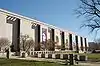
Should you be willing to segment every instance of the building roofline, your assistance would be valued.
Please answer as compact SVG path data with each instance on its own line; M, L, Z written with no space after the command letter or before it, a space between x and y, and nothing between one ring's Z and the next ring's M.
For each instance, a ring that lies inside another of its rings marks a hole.
M4 9L1 9L0 7L0 11L8 14L16 17L20 19L21 18L23 18L36 23L38 24L42 24L50 27L54 29L59 29L57 30L68 32L72 34L77 35L77 34L71 31L62 29L58 27L56 27L52 25L42 22L33 18L25 17L27 16L22 16L22 15L11 12ZM79 34L78 36L80 36ZM82 37L82 36L81 35L81 37Z

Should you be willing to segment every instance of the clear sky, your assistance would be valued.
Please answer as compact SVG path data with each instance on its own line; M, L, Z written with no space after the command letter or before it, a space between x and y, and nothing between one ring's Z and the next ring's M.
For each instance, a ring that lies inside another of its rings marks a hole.
M80 30L80 26L84 20L83 18L76 18L76 15L74 13L74 9L78 7L79 3L79 0L0 0L0 8L2 8L8 10L12 12L26 16L37 19L38 20L42 21L46 23L54 25L61 28L70 30L82 36L87 36L90 42L91 40L92 42L94 35L95 34L90 35L92 34L89 34L89 30L87 28L81 29Z

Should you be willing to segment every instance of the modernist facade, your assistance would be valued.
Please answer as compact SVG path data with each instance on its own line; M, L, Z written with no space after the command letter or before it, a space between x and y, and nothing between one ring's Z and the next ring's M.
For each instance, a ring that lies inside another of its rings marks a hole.
M19 48L20 40L20 34L26 34L32 37L32 38L35 42L35 45L34 50L37 51L41 51L41 49L39 47L40 42L43 42L49 39L50 39L55 42L57 43L54 46L54 51L58 51L62 50L66 51L67 50L74 50L74 51L78 50L80 52L84 52L88 50L88 41L86 37L83 37L78 35L73 32L66 30L61 29L52 25L47 24L37 20L22 16L8 11L1 9L0 10L0 38L4 37L9 39L10 40L12 45L14 46L14 50L16 51L20 51L20 46ZM64 48L65 49L58 49L57 46L62 46L63 44ZM46 43L42 44L45 45L45 44ZM37 48L38 46L38 50Z

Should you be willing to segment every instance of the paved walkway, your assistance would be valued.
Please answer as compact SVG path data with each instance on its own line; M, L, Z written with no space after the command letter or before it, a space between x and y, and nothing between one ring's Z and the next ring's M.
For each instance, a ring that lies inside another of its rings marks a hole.
M100 66L100 61L99 63L95 62L91 62L87 63L79 63L79 65L88 66Z
M16 59L29 60L34 60L39 61L43 61L56 62L63 61L65 60L56 59L52 59L40 58L35 58L29 57L23 58L15 57L11 57L11 59Z

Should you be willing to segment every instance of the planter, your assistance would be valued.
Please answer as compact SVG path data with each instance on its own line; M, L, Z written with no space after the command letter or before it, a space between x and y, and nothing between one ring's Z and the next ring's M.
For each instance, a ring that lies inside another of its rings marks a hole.
M48 54L48 58L52 58L52 54Z
M86 61L87 60L87 56L83 55L80 55L79 57L79 61Z
M68 59L68 54L63 54L63 59Z
M52 54L52 58L55 59L55 54Z
M24 51L21 52L21 57L24 58L28 56L28 54Z
M41 58L45 58L45 54L41 54Z
M78 61L79 59L78 60L78 55L74 55L74 60Z
M56 59L60 59L60 54L56 54L55 57Z
M38 58L41 58L41 55L43 54L39 53L38 54Z
M25 53L22 53L22 56L20 57L25 58Z
M38 53L34 53L34 57L38 57Z

